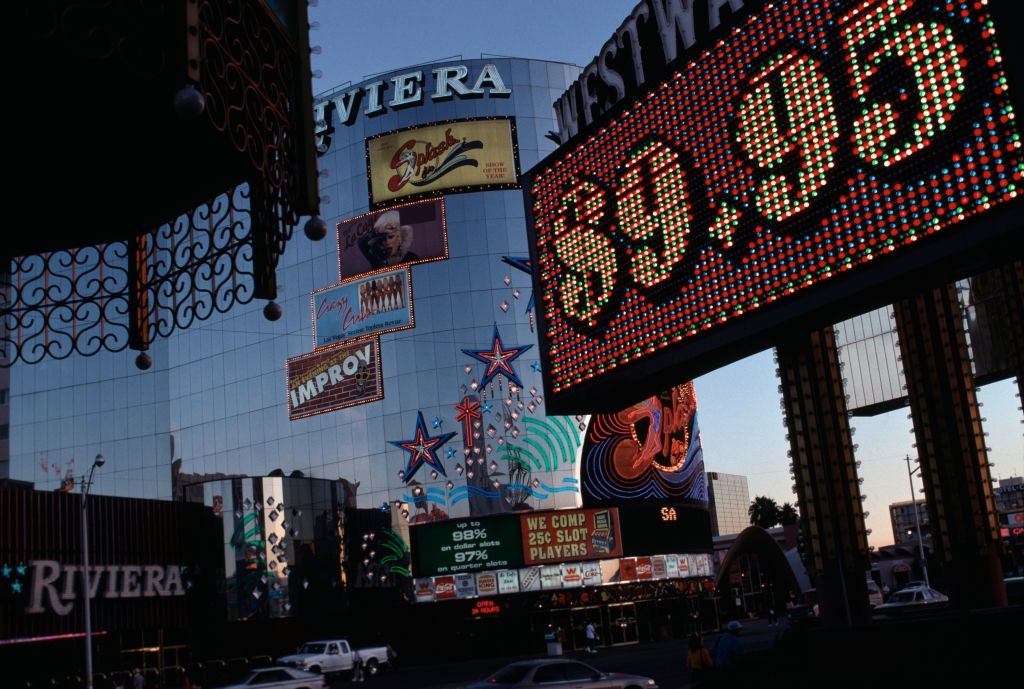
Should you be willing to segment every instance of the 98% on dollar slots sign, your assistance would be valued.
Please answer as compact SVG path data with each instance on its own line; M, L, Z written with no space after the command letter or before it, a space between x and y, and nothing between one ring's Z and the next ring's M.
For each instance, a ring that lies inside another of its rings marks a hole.
M467 529L453 532L452 539L455 542L466 542L476 540L482 540L487 538L486 531L484 528L477 528L475 529Z

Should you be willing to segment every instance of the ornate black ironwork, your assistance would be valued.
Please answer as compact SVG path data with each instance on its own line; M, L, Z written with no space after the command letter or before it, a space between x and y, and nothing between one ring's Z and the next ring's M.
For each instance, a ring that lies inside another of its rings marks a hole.
M76 59L99 62L113 60L142 78L154 78L166 68L171 59L166 46L152 38L181 11L171 3L148 0L133 2L118 2L114 0L93 0L56 2L52 0L24 0L18 2L22 25L34 41L50 41Z
M16 258L12 260L7 305L3 309L0 342L9 354L5 366L17 360L34 364L46 358L63 359L72 354L91 355L103 350L120 351L129 346L144 348L131 341L131 320L138 312L143 345L159 337L254 299L252 248L250 244L251 219L248 185L242 185L164 226L128 241Z
M165 219L159 215L142 222L137 235L110 243L12 258L7 289L0 283L0 342L8 356L0 365L126 349L146 350L153 340L255 298L273 299L276 295L275 268L301 215L318 213L308 56L308 33L304 2L288 6L287 21L273 15L264 3L239 0L186 0L184 10L184 55L172 60L159 44L166 32L157 32L145 40L125 34L116 20L119 4L101 1L83 4L88 11L43 3L28 19L34 35L58 36L71 54L129 62L130 71L148 73L185 60L181 84L195 83L202 92L204 108L194 126L198 138L213 132L224 145L208 147L210 158L195 161L224 171L223 178L197 196L202 200L212 190L232 189L210 201L195 206L195 194L183 205L194 209L146 233L145 229ZM164 4L145 1L137 11L144 26L167 26L153 19L165 16ZM170 215L183 206L171 203Z
M246 155L249 164L261 181L252 180L253 190L254 236L257 296L271 298L275 297L274 270L299 216L296 206L300 193L301 176L299 172L302 144L296 140L296 108L307 104L296 103L298 66L297 52L262 3L221 1L200 2L199 9L200 52L201 56L200 87L204 91L208 116L215 129L225 133L236 150Z

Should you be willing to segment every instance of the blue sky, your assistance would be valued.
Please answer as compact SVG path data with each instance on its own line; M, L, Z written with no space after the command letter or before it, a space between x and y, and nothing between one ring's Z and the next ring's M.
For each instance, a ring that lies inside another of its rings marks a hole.
M632 0L322 0L310 10L310 20L320 24L311 34L311 44L321 46L322 52L313 56L313 67L323 75L313 81L315 94L395 68L458 56L468 59L484 54L548 59L586 65L636 4ZM706 469L748 476L751 495L768 495L781 502L793 500L777 377L771 351L765 351L696 379ZM893 542L887 504L911 498L903 456L915 454L907 409L875 417L853 419L866 510L871 544L877 546ZM987 386L979 391L995 476L1024 475L1024 427L1013 380Z

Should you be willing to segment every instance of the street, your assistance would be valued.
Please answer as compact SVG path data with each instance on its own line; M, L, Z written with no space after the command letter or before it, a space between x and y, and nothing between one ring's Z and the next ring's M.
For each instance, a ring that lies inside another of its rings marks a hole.
M653 677L661 689L677 689L689 682L689 674L685 667L687 644L686 639L674 639L670 641L599 648L597 656L590 656L581 650L568 653L565 657L580 660L606 672L623 672ZM486 676L510 662L524 657L514 658L471 659L461 663L431 666L404 667L392 672L386 672L366 683L373 689L398 689L412 687L427 689L452 689ZM745 620L741 637L745 651L765 650L773 646L777 638L786 628L787 621L781 620L777 627L770 627L766 620ZM705 637L705 645L713 651L719 635L711 633ZM331 686L337 688L349 686L352 682L346 678L334 681Z

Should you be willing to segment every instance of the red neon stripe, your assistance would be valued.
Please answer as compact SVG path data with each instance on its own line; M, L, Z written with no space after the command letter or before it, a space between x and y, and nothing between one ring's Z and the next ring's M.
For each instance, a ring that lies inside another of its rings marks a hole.
M63 634L9 639L0 639L0 646L41 642L68 639L81 638L85 638L85 632ZM95 631L91 633L93 637L104 636L108 635L106 631Z

